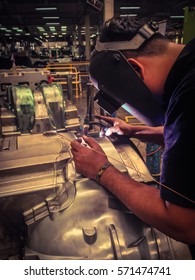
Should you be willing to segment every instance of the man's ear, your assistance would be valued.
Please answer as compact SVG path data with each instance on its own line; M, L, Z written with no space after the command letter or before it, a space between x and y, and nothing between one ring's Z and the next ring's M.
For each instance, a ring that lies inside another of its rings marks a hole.
M131 65L135 71L140 77L143 81L144 79L144 68L142 64L135 59L133 58L129 58L127 59L128 61Z

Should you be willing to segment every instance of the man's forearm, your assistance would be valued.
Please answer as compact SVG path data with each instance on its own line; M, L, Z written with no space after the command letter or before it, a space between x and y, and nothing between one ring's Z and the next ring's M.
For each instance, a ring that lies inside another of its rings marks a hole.
M132 179L128 176L124 174L119 171L114 167L110 167L102 174L101 178L100 183L104 186L111 192L129 209L137 216L146 223L156 228L174 239L182 241L187 243L191 243L195 242L195 224L194 220L195 216L195 209L190 209L184 208L174 205L168 204L163 200L160 197L159 189L140 183ZM190 227L191 233L189 230Z
M132 132L132 137L136 138L144 142L148 142L157 144L161 146L164 146L163 130L163 126L154 127L141 125L140 126L136 126L132 129L133 133Z

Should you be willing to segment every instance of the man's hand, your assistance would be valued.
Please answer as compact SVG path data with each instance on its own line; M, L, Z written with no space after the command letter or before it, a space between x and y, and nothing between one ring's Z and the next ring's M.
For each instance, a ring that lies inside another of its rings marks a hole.
M143 142L146 142L155 143L159 145L164 146L163 127L163 126L154 127L143 125L134 125L126 123L124 120L119 119L106 116L98 115L94 116L100 120L104 120L110 124L111 124L111 128L110 126L106 131L105 135L109 137L112 133L116 133L120 135L126 135L126 136L138 139Z
M100 146L93 138L85 136L82 136L83 139L88 146L84 145L83 146L83 141L78 139L71 142L71 150L73 157L75 163L76 171L81 174L88 178L95 179L98 171L101 166L107 162L108 162L108 159L104 152Z
M111 117L99 115L97 115L94 117L100 120L104 120L110 124L112 126L108 128L105 133L106 136L110 136L113 133L117 133L119 135L127 135L132 136L134 134L134 130L132 125L128 124L123 120Z

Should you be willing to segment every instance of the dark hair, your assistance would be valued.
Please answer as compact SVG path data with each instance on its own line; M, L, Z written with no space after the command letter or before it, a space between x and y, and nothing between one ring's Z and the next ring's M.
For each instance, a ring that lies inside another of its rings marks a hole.
M100 42L123 41L127 41L132 39L137 33L140 28L145 24L152 21L146 18L142 18L126 16L127 17L114 17L104 22L104 23L101 29L99 38ZM165 52L167 48L168 39L160 33L157 32L150 38L143 43L138 49L134 50L124 50L126 51L121 50L125 56L136 57L142 55L146 56L159 55Z

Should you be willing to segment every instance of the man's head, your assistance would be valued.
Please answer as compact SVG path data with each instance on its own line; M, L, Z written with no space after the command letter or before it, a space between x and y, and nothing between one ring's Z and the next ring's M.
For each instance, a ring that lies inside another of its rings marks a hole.
M96 51L93 52L93 55L98 51L108 48L109 50L109 45L112 47L114 43L119 45L112 49L120 51L128 61L136 72L148 87L153 94L157 95L162 95L163 91L164 84L168 71L165 70L162 74L158 71L163 69L158 65L161 63L160 58L164 60L164 56L166 56L169 44L169 40L164 36L158 32L158 25L150 21L145 18L133 18L128 16L126 17L118 17L105 21L101 29L99 37L96 44ZM104 46L107 44L106 48ZM154 58L156 59L154 62Z
M165 56L168 46L168 41L162 34L158 33L155 25L144 19L140 19L128 17L117 17L106 21L103 26L94 51L91 58L90 69L89 69L92 81L101 90L108 96L115 99L119 106L123 103L127 103L132 107L133 113L132 114L137 116L138 111L142 113L141 120L146 114L145 122L150 124L150 118L154 118L151 123L158 124L154 119L156 115L157 115L157 105L154 96L162 93L165 79L166 73L157 74L157 70L162 72L158 65L156 65L157 59L154 63L154 58ZM151 115L151 111L152 109L155 113Z
M165 62L165 59L167 52L169 44L169 40L165 36L158 32L158 25L149 20L145 18L137 19L139 18L125 17L117 17L106 21L102 27L101 33L99 39L100 42L125 41L132 41L136 36L137 33L138 35L141 27L148 25L155 31L150 37L145 39L138 48L132 49L119 49L129 62L136 72L139 75L151 92L160 97L163 93L164 85L169 70L167 67L162 69L162 62Z

